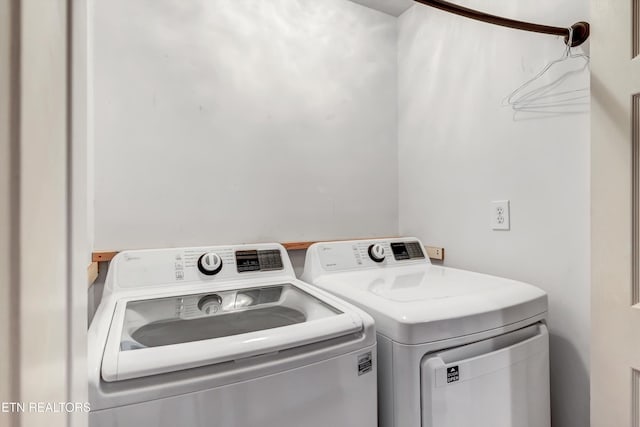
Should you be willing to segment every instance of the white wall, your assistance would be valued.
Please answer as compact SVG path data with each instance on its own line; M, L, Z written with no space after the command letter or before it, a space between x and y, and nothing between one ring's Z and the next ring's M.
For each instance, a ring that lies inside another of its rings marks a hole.
M94 3L93 37L95 168L95 246L97 250L264 241L289 241L397 234L396 18L344 0L214 0L175 1L171 0L113 0Z
M349 0L351 1L394 16L399 16L412 6L414 4L414 0Z
M399 17L396 46L396 19L344 0L293 0L137 1L96 2L93 25L93 68L95 156L95 249L115 249L275 240L279 241L397 234L398 218L401 232L447 248L447 265L486 272L531 282L549 291L550 306L553 418L556 427L588 426L589 225L588 114L585 105L547 109L545 113L518 113L501 105L504 97L562 52L563 44L557 38L494 27L418 5ZM460 0L462 4L490 12L553 25L568 25L588 16L587 0L492 3ZM489 230L489 201L511 199L512 230L504 233ZM588 88L588 73L584 71L568 77L559 90ZM552 80L567 68L550 73Z
M552 413L554 427L583 427L589 425L589 125L588 105L555 106L544 113L515 113L502 105L503 98L552 60L561 55L564 45L558 38L506 29L476 22L417 5L399 18L399 197L401 234L416 235L430 244L447 247L446 265L500 275L529 282L547 290L550 302ZM588 17L588 2L583 0L488 3L478 0L460 2L470 7L506 16L552 25L565 26ZM491 231L489 225L489 201L511 199L511 231ZM569 76L553 93L589 87L588 70ZM551 70L547 83L568 70ZM573 94L589 96L585 91Z

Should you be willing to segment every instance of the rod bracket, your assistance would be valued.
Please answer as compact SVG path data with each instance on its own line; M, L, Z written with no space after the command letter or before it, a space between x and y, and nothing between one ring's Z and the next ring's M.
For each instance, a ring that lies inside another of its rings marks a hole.
M580 45L584 43L589 37L590 33L590 26L588 22L581 21L572 25L573 32L572 39L571 47L575 47ZM565 44L569 44L569 35L565 35Z

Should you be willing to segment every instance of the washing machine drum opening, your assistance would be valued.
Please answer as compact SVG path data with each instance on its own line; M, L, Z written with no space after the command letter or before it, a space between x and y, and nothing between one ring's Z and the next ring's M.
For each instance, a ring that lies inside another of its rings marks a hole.
M102 361L102 378L106 381L117 381L229 361L283 350L354 333L362 330L362 321L292 284L282 284L167 297L119 301L116 306Z
M250 310L238 313L232 313L211 317L186 320L172 320L156 322L142 326L131 334L134 342L131 347L135 348L137 343L142 347L152 347L204 340L242 334L291 325L305 322L306 316L300 311L286 307L275 306Z

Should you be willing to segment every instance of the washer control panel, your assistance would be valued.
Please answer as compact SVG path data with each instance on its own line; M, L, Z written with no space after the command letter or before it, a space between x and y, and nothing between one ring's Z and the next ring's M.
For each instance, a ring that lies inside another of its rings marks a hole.
M266 244L186 248L155 250L126 251L121 253L112 261L110 268L117 277L116 283L119 288L133 288L180 283L212 281L218 282L255 276L289 276L296 278L286 251L281 244Z

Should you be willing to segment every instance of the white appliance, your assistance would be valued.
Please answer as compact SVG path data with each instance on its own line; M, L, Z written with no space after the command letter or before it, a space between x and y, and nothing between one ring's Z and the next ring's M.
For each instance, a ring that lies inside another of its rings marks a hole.
M378 336L379 420L381 427L548 427L550 423L548 334L545 324L547 309L547 295L541 290L528 284L482 274L432 265L420 242L415 237L366 241L331 242L314 244L307 251L303 279L362 308L374 317Z
M122 252L113 259L108 274L103 298L89 329L89 396L91 407L89 422L91 427L191 426L252 427L348 426L377 427L376 354L374 322L369 315L329 294L296 279L285 249L279 244L249 245Z

